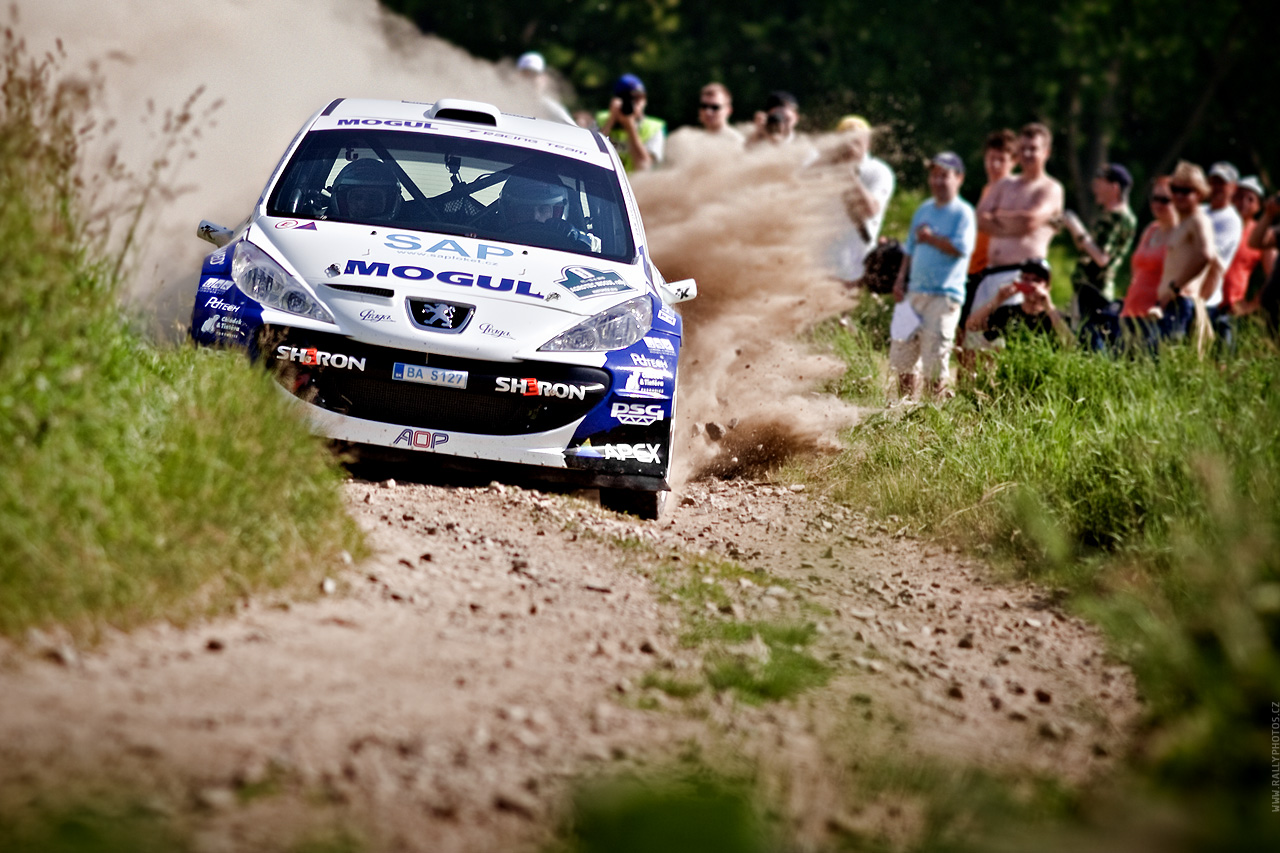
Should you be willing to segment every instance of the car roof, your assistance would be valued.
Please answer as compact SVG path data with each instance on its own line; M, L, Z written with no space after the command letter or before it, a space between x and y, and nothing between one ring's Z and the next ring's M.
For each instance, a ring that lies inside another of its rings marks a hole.
M561 122L503 113L491 104L459 99L441 99L433 103L424 102L347 98L338 98L316 116L309 130L325 130L356 126L415 131L472 138L481 137L497 142L548 151L588 162L613 171L615 167L607 143L599 133Z

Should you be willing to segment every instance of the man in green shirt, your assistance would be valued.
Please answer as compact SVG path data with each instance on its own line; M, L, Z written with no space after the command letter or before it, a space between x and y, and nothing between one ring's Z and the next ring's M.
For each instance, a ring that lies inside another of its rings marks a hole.
M644 85L638 77L632 74L624 74L614 85L610 108L597 114L597 123L601 131L614 145L627 172L642 171L650 168L663 160L665 145L666 128L663 120L646 116L644 111L647 101Z
M1076 214L1070 210L1063 213L1064 224L1081 255L1072 277L1074 294L1073 309L1078 302L1082 288L1092 287L1096 293L1086 298L1085 304L1095 304L1099 295L1108 302L1115 299L1115 276L1128 257L1137 229L1136 217L1129 206L1128 199L1133 180L1128 170L1120 164L1105 164L1094 177L1091 187L1099 209L1092 231L1087 230Z

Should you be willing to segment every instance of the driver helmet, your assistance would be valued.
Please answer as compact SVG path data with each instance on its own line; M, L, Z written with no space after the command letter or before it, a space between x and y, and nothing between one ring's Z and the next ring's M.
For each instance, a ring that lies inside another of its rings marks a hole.
M378 159L358 159L346 165L337 176L331 189L337 214L347 218L388 220L395 217L401 207L401 191L399 182L390 166Z
M501 193L501 201L509 222L544 221L564 219L568 198L567 189L561 183L520 176L511 176L505 181Z

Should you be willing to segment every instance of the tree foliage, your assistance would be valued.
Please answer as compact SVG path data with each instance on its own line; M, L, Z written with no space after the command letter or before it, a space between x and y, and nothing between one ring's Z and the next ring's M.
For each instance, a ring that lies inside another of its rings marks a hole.
M976 165L983 137L990 129L1042 119L1055 130L1054 172L1067 180L1085 210L1089 176L1105 158L1128 164L1141 184L1182 156L1205 164L1229 158L1245 173L1266 174L1277 122L1273 95L1261 85L1272 42L1268 0L1043 0L1042 4L996 0L959 5L941 0L829 0L804 3L763 0L635 0L615 4L577 0L463 0L445 5L423 0L383 0L421 27L493 61L535 49L575 86L582 107L597 108L606 102L610 81L623 72L639 73L649 89L649 111L675 126L696 122L697 89L708 80L722 80L734 93L736 120L747 120L773 89L785 89L799 96L808 130L828 130L843 113L858 112L889 132L888 156L902 166L940 148L953 148Z

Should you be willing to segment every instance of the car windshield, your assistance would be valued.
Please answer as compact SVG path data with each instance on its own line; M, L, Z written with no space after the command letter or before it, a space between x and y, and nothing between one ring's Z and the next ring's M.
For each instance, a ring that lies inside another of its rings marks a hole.
M296 151L268 200L267 215L343 222L436 232L564 250L628 263L636 253L615 172L570 158L498 143L403 131L359 129L312 131Z

